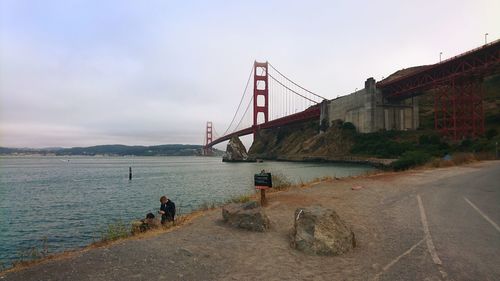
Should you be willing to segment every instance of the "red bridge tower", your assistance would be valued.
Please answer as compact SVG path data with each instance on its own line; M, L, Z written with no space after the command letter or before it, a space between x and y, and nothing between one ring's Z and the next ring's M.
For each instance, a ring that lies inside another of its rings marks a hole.
M261 63L256 61L254 63L254 84L253 107L253 132L254 137L258 129L258 125L264 123L268 123L269 106L268 108L269 103L268 94L269 90L268 85L268 62ZM258 118L260 112L265 116L263 122L258 123Z
M211 120L206 123L206 131L205 144L203 153L205 156L212 155L212 148L207 146L213 141L213 137L212 130L213 128Z

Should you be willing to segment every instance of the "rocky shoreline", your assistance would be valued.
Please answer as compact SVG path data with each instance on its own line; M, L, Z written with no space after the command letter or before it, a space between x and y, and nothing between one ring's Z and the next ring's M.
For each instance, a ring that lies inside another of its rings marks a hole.
M391 168L390 166L392 162L396 161L396 159L388 159L370 158L356 157L352 156L338 157L309 156L293 157L286 156L270 157L263 157L259 154L259 158L254 158L250 156L249 160L253 160L250 162L254 162L258 159L272 161L295 162L329 163L354 164L368 165L375 168L383 170L387 170Z

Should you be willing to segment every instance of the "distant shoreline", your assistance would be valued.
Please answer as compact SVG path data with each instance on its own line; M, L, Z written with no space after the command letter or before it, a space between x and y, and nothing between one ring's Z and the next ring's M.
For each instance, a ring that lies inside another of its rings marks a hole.
M94 157L98 158L99 157L210 157L212 158L217 157L221 157L218 155L209 156L197 155L115 155L107 154L85 155L67 155L45 154L0 154L0 157L35 157L33 156L42 157L40 156L47 157L90 157L88 158Z
M197 156L202 155L203 149L203 145L177 144L171 144L148 146L132 146L117 144L110 145L101 145L86 147L80 147L64 148L60 147L46 148L16 148L0 147L0 155L32 155L55 156L128 156ZM223 152L214 148L214 155L218 156L223 154Z

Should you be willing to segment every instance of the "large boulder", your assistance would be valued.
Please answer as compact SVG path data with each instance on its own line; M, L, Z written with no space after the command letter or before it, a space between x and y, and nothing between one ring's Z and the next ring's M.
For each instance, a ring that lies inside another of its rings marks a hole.
M229 141L226 148L226 151L223 156L223 161L226 162L239 162L248 161L248 154L245 147L241 141L238 137L234 136Z
M291 245L292 247L309 254L320 255L339 255L348 251L355 247L356 243L354 234L348 226L337 214L333 209L328 209L318 206L313 206L308 208L298 208L295 212L294 221L295 219L294 227L291 234Z
M239 204L234 203L226 205L222 209L222 215L224 222L234 227L245 229L252 231L257 231L262 232L268 229L270 225L270 222L268 217L260 205L255 202L247 202L249 203Z

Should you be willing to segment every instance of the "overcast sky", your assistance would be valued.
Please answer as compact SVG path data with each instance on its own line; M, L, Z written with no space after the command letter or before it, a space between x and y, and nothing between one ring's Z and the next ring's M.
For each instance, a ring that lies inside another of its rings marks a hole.
M224 131L231 119L241 96L253 60L270 62L302 85L328 98L345 95L362 86L367 77L373 77L378 80L401 68L437 62L441 51L444 59L484 44L484 34L489 32L489 41L500 38L500 0L462 1L458 0L382 1L111 1L72 0L50 1L0 0L0 146L18 147L81 146L118 143L147 145L173 143L201 144L204 138L205 122L211 119L219 132Z

